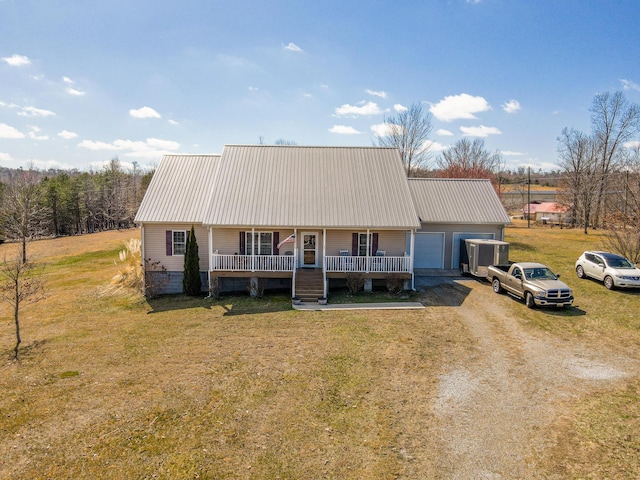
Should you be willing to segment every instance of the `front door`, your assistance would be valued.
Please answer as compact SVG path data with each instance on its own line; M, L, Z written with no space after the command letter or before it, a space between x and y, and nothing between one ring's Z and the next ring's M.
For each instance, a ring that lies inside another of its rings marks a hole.
M317 244L318 246L317 238L318 236L316 232L302 232L301 249L301 253L302 257L301 266L304 267L318 267L317 256Z

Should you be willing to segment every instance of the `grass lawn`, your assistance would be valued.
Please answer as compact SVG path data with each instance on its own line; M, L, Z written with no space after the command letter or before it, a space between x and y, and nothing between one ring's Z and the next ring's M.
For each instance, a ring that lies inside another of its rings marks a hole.
M104 297L99 291L117 271L115 263L123 241L140 234L135 230L33 242L28 249L46 268L47 298L22 310L23 344L20 363L10 360L15 337L8 306L0 304L0 478L254 478L258 479L339 478L433 478L440 449L431 407L443 365L473 346L471 336L454 317L435 307L420 311L390 311L300 312L292 309L288 294L268 295L259 301L241 295L216 301L174 296L147 301L136 293L122 297ZM552 315L512 303L525 326L565 339L609 345L631 352L640 352L640 296L634 292L607 291L602 285L575 277L573 263L582 250L599 246L601 234L554 228L527 229L517 225L508 229L506 240L512 242L512 260L538 260L551 266L576 291L576 307ZM640 471L639 380L631 378L619 392L607 391L581 402L571 416L561 420L555 430L559 446L549 452L546 472L568 478L630 478L627 473ZM14 245L1 245L0 257Z

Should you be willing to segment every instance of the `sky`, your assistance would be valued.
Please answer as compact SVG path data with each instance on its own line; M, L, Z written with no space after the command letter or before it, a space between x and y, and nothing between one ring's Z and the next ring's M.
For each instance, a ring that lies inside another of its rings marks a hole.
M463 138L483 138L488 151L501 151L507 168L529 167L545 171L558 169L557 139L564 127L590 132L590 106L597 93L622 91L630 102L640 103L640 3L636 0L428 0L417 1L339 0L202 0L0 0L0 166L97 170L117 156L124 167L154 168L165 153L204 154L221 153L225 144L272 144L281 138L299 145L372 146L384 132L384 122L416 102L432 115L433 130L428 141L433 162L443 150Z

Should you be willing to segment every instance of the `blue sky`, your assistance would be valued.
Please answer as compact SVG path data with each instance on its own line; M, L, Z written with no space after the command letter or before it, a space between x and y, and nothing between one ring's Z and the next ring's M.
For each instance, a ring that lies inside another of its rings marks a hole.
M418 101L433 114L432 156L464 136L484 138L488 149L501 151L509 167L527 166L550 171L557 162L557 138L564 127L590 131L590 106L596 93L623 91L630 102L640 103L640 3L635 0L479 0L369 1L237 0L232 1L104 0L0 0L0 166L15 168L33 163L37 168L97 169L116 156L126 167L135 161L142 167L157 165L163 153L221 153L224 144L274 143L279 137L304 145L372 145L384 119Z

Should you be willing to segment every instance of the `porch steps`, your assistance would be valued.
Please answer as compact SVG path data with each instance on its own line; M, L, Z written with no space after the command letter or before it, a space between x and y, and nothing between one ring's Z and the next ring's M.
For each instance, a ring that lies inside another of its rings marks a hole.
M322 269L299 269L296 273L296 283L295 294L305 303L317 303L318 297L323 297L324 291Z

